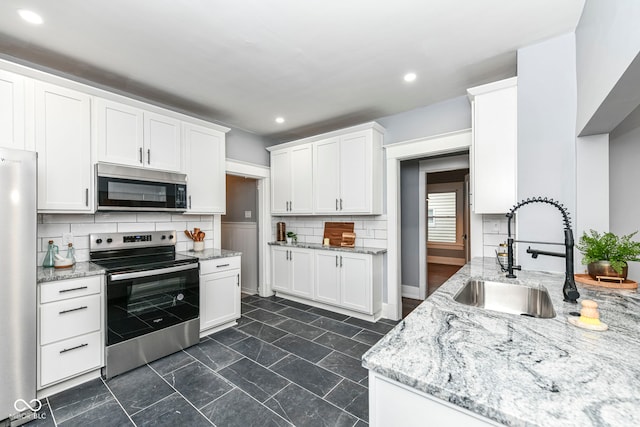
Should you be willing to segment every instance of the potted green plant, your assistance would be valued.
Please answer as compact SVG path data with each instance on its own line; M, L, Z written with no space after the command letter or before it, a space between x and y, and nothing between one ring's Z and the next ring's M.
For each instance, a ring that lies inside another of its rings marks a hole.
M589 234L584 232L578 243L577 248L583 255L582 263L586 265L590 276L595 280L598 276L627 278L628 270L627 262L632 261L640 261L640 242L630 240L637 232L620 237L610 232L601 234L594 230L590 230Z
M286 233L287 238L287 242L288 244L297 243L297 236L295 232L290 231Z

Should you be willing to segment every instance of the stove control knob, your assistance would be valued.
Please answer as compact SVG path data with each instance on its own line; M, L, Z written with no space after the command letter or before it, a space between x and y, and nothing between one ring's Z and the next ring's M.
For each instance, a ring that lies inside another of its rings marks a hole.
M112 243L113 241L113 239L112 238L108 238L107 241L107 243Z
M165 240L166 238L165 234L164 236L163 234L161 237L161 240Z
M173 235L169 235L168 237L170 240L173 239Z
M96 242L96 244L101 244L102 243L102 239L97 239Z

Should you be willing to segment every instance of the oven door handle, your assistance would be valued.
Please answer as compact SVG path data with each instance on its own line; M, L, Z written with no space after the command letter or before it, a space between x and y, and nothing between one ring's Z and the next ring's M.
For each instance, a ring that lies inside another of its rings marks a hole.
M109 275L109 280L112 282L125 280L143 277L149 277L164 274L183 271L194 269L198 269L199 265L198 263L194 263L190 264L177 266L154 270L149 270L127 273L118 273Z

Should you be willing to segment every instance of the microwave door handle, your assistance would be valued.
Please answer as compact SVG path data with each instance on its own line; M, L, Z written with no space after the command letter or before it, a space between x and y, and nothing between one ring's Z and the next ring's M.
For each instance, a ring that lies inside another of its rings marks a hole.
M143 277L149 277L164 274L183 271L194 269L198 269L198 263L193 263L191 264L183 265L179 266L171 267L161 269L140 271L128 273L118 273L110 275L110 281L112 282L125 280Z

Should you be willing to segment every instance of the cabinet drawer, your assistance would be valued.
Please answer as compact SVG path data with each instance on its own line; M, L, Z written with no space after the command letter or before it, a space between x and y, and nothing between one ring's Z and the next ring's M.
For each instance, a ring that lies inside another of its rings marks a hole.
M70 377L101 366L102 355L101 335L99 331L93 333L84 335L41 347L40 370L40 385L43 387L54 382Z
M90 296L77 298L46 304L40 307L40 344L44 345L61 340L95 331L100 329L101 298L99 294Z
M237 257L220 258L211 260L201 261L200 264L200 274L202 275L234 269L241 269L241 259L238 255Z
M45 283L40 284L40 303L44 304L45 303L94 294L101 293L101 280L102 276L92 276L83 278L64 280Z

